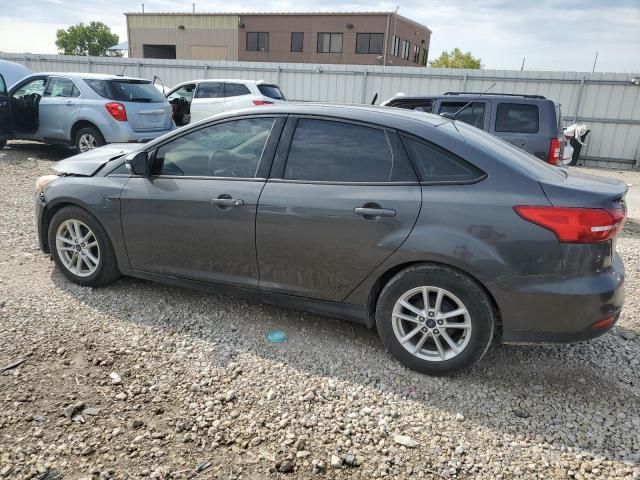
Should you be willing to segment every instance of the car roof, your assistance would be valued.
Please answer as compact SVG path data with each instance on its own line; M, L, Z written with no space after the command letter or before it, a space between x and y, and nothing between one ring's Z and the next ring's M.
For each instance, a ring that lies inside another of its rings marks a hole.
M478 101L483 100L514 100L528 102L552 102L552 100L540 95L516 94L485 94L466 92L448 92L444 94L428 95L407 95L397 94L388 99L391 100L416 100L437 99L441 100L445 99L454 102L459 99L464 101L465 100L477 99Z
M197 79L181 82L170 88L174 89L173 88L187 84L207 82L238 83L260 85L260 84L269 85L276 85L275 83L267 82L263 80L249 80L245 79L223 78L206 78L204 79Z
M150 82L150 80L141 78L132 77L109 74L90 73L74 72L36 72L28 76L32 77L35 76L59 76L66 77L74 79L85 79L108 80L130 80Z

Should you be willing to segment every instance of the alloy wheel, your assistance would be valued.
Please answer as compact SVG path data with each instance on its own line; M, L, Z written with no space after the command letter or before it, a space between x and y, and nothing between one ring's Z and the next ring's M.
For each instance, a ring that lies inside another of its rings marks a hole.
M56 232L56 250L59 258L66 269L73 274L82 277L87 277L95 273L98 268L100 261L100 250L96 236L86 224L78 220L70 219L61 223Z
M396 338L403 348L413 355L421 359L436 362L449 360L461 354L467 346L471 337L472 325L468 310L460 299L450 292L442 288L430 286L420 286L412 289L403 294L395 304L392 314L392 320L393 330Z
M92 134L88 133L83 133L85 134L81 135L78 143L79 151L81 152L85 152L92 149L97 148L97 143L96 138Z

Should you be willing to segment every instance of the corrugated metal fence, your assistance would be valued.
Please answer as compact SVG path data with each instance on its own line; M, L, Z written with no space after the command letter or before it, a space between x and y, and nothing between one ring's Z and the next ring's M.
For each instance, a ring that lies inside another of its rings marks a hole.
M348 103L370 103L376 93L379 102L399 92L410 94L438 94L447 91L484 91L493 81L498 83L490 92L543 95L561 104L565 123L579 122L588 124L591 130L587 148L581 152L586 164L622 168L640 167L640 87L630 82L635 75L618 73L599 73L431 69L396 67L284 63L271 63L138 59L101 57L79 57L55 55L12 54L0 52L0 58L24 64L35 71L63 72L68 71L119 74L147 78L160 77L166 86L172 86L180 82L202 78L228 78L261 79L279 84L290 100Z

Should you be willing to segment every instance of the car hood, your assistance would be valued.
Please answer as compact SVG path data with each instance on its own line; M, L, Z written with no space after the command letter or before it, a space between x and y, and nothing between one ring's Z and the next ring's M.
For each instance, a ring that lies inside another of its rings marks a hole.
M130 143L125 143L121 144L111 144L79 154L58 162L53 168L60 174L84 176L92 176L110 161L141 148L140 144Z

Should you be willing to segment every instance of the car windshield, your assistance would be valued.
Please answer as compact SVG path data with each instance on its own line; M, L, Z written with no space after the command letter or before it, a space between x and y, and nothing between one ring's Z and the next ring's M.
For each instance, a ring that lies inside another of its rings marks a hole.
M275 99L280 100L285 100L283 93L277 85L263 84L259 84L258 87L259 91L265 96Z
M100 96L107 99L125 102L146 103L161 103L166 101L162 94L151 82L143 80L109 80L85 79L85 82Z

